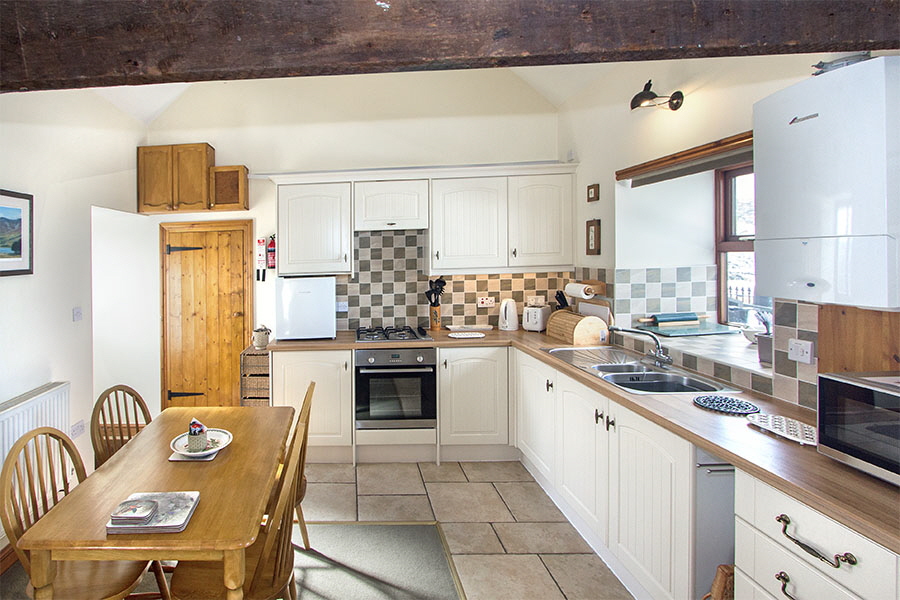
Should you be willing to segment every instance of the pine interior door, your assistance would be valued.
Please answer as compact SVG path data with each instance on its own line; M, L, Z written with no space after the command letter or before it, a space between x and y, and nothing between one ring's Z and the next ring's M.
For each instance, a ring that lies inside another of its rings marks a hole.
M161 248L163 316L162 365L162 407L185 406L240 406L240 377L239 354L249 343L252 326L252 282L251 277L252 221L218 221L197 223L165 223L161 225Z

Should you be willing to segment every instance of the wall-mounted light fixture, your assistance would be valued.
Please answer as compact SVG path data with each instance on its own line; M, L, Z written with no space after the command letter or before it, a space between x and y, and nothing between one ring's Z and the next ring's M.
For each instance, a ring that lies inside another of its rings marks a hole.
M669 96L660 96L651 90L652 80L648 80L643 89L634 96L631 101L630 106L632 110L639 107L651 107L656 106L663 107L667 106L671 110L678 110L682 105L685 97L681 91L675 91Z

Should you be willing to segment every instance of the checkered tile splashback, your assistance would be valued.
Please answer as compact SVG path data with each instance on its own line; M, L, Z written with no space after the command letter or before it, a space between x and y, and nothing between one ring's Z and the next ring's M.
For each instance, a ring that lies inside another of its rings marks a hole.
M434 279L423 274L425 231L421 230L359 232L355 234L354 255L356 275L352 278L338 277L336 300L348 302L348 313L338 313L337 326L338 330L355 329L360 326L379 326L426 325L428 321L428 306L424 293L429 287L429 279ZM447 285L441 298L442 320L444 325L498 324L500 300L510 297L516 301L521 315L527 296L543 296L549 303L557 291L574 279L572 272L444 276ZM475 304L478 296L493 296L496 302L495 307L479 308Z
M428 320L427 301L423 293L429 288L429 277L423 274L425 230L356 232L354 242L355 277L338 277L337 300L348 302L348 313L338 313L338 330L354 329L360 326L382 326L425 325ZM500 300L511 297L517 302L520 316L528 296L543 296L546 302L555 302L554 295L569 282L590 279L604 281L614 273L610 270L578 267L575 271L538 273L446 276L447 285L441 300L443 325L498 324ZM640 317L661 312L692 311L700 313L715 311L715 266L690 267L616 270L607 291L609 298L614 298L614 313L618 322L626 326ZM480 308L475 304L478 296L493 296L496 302L494 307Z

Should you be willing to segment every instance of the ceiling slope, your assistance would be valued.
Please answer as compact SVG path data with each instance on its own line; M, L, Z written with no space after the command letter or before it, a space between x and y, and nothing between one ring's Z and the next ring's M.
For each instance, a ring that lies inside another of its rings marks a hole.
M900 47L900 0L502 0L478 1L414 0L85 0L0 0L0 90L8 91L253 78L683 58L887 49Z

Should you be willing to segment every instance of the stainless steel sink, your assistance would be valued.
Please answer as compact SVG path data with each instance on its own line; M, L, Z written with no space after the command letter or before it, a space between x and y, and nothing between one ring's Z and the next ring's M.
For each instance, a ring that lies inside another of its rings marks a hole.
M607 346L597 347L574 347L547 349L545 351L569 364L598 377L628 392L638 394L733 392L737 390L674 367L661 367L637 353Z
M592 365L590 369L604 373L635 373L646 372L651 370L648 366L635 362L634 363L602 364Z
M607 346L597 347L574 347L545 349L545 351L569 364L579 368L586 369L599 365L636 364L642 359L641 355L628 352Z
M725 391L725 387L716 383L698 378L691 375L673 372L648 371L629 373L612 373L601 376L604 380L634 393L665 393Z

